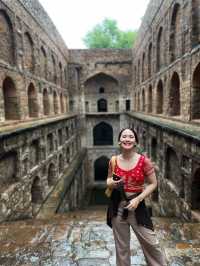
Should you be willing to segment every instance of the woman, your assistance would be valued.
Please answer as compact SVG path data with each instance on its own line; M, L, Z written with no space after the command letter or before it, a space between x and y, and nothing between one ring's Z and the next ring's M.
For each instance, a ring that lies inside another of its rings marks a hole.
M130 257L130 226L132 227L141 245L148 266L167 266L165 255L161 250L153 228L152 222L145 206L144 199L152 193L157 188L157 183L154 168L151 162L146 156L138 154L136 151L136 146L138 143L138 138L136 133L133 129L125 128L119 134L118 139L121 151L120 155L116 156L110 160L108 173L107 184L108 187L113 190L111 197L111 203L109 207L109 211L110 225L113 229L116 251L116 266L131 266ZM113 177L114 174L120 177L116 181L116 176ZM148 185L144 187L144 181L148 183Z

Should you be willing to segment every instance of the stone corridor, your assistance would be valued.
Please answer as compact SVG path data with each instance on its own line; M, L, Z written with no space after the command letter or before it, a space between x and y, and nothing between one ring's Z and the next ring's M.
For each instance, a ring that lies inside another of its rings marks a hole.
M94 266L115 266L115 255L114 242L111 229L105 223L105 206L92 206L84 210L71 212L64 214L58 214L41 219L29 220L4 223L0 225L0 265L3 266ZM200 223L182 223L178 220L162 218L153 218L158 237L165 250L170 266L200 266ZM131 257L132 265L137 266L142 266L146 265L143 255L136 238L132 234L131 245Z

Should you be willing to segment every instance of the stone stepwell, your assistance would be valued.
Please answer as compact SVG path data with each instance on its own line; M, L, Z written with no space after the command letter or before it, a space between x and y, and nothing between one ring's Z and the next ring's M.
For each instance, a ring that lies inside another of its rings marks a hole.
M87 207L85 210L79 210L63 214L55 214L44 219L37 219L11 222L0 224L0 265L3 266L89 266L116 266L114 241L112 231L105 223L106 210L106 206L98 206ZM153 219L158 238L165 251L170 266L200 266L200 223L183 223L176 219L170 218L166 218L154 217ZM141 249L133 233L131 239L131 261L132 265L142 266L146 265Z

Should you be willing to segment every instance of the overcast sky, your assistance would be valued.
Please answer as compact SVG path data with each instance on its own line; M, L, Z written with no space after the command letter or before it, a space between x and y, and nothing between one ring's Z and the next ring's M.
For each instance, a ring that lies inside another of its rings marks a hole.
M141 19L147 7L149 0L55 0L39 0L53 21L64 40L69 48L85 48L84 44L82 40L86 33L90 30L97 24L102 22L104 18L108 18L117 20L118 26L121 30L134 30L138 28L141 22Z

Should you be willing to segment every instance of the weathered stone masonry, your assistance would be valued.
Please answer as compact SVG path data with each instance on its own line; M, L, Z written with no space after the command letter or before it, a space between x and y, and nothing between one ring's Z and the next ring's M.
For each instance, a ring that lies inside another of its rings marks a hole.
M131 116L131 122L138 130L142 140L143 147L158 165L159 186L154 199L159 203L159 212L163 215L191 218L191 210L193 215L199 210L199 182L200 156L199 152L200 138L199 122L200 116L199 106L200 94L199 86L200 82L200 64L199 55L200 43L199 39L200 33L199 21L200 17L200 3L197 1L169 1L150 1L149 5L142 23L137 41L133 49L133 85L132 98L134 102L134 111L138 113Z
M37 0L12 0L8 1L0 0L0 100L0 221L18 219L40 215L45 215L46 208L50 208L51 212L71 210L81 205L84 194L88 186L104 186L109 158L118 151L117 134L122 127L133 126L139 134L141 148L155 162L158 179L158 188L150 198L154 215L175 216L188 220L198 218L200 208L199 201L200 185L199 181L200 171L200 109L199 105L200 99L200 3L196 0L151 0L143 20L134 49L114 49L68 50L65 44L46 13Z
M68 108L68 50L55 28L43 9L37 1L0 1L0 41L1 45L0 58L0 79L1 85L0 96L0 119L1 123L0 136L0 181L1 191L0 220L20 219L36 215L57 184L62 178L67 179L67 170L70 166L72 160L76 160L81 148L78 130L78 119L75 114L71 115L67 114ZM73 190L77 187L76 180L81 179L82 183L83 176L82 172L74 175L74 181L69 184L64 192ZM81 188L73 193L82 197L85 189ZM78 202L70 199L70 208L77 207Z

